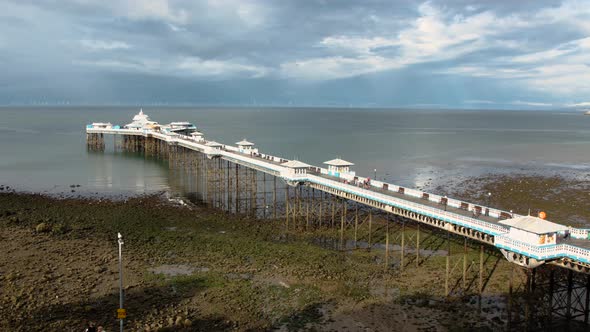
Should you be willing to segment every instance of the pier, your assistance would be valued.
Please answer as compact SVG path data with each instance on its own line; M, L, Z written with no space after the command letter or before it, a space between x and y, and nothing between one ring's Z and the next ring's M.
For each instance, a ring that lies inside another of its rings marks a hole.
M428 230L435 231L445 240L465 243L463 261L453 262L450 258L450 244L445 269L445 280L440 283L448 297L453 295L452 277L457 269L462 273L462 287L466 288L468 269L467 254L468 248L479 251L477 293L481 295L485 287L486 270L484 254L491 251L501 253L525 278L523 311L508 309L516 315L510 319L526 325L529 330L536 324L546 324L556 317L590 323L590 230L570 227L535 216L520 215L480 204L455 199L361 176L351 169L355 164L339 158L331 160L329 155L324 165L318 166L261 152L252 141L243 140L234 144L224 144L208 138L189 122L175 122L163 126L151 120L141 111L130 124L93 123L86 126L87 148L92 151L104 151L106 137L112 135L115 148L166 160L171 169L185 169L188 173L188 185L198 188L202 200L212 206L231 213L284 222L286 230L311 230L318 227L331 227L339 229L340 249L345 250L349 240L353 241L356 249L360 228L368 229L368 248L373 244L374 220L377 215L386 219L385 240L385 267L390 268L390 237L397 236L402 242L398 268L403 270L409 262L420 263L421 232ZM352 231L354 238L345 239L346 231ZM406 228L411 225L415 229L410 236ZM517 306L516 301L509 298L509 305ZM512 276L509 282L512 296ZM411 253L406 249L409 245L413 248Z

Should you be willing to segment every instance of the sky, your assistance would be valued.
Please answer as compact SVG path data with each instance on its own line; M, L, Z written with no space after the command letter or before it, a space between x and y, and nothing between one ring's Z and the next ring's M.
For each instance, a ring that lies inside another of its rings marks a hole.
M403 0L44 0L0 0L0 104L193 104L197 105L290 106L553 109L590 108L590 0L547 1L543 0L413 1Z

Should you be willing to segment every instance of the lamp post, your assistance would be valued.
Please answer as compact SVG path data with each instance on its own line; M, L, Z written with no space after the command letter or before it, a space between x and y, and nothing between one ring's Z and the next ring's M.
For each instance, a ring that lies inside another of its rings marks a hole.
M444 197L444 211L447 211L448 199L446 195Z
M376 175L377 170L375 167L374 172L374 180L377 180Z
M118 232L118 237L119 259L119 284L120 292L119 296L120 304L118 314L120 321L120 332L123 332L123 325L125 313L123 303L124 305L123 286L123 282L122 259L122 251L123 239L122 235Z
M490 216L489 215L489 213L491 198L491 194L492 196L491 192L488 192L487 195L487 200L486 215Z

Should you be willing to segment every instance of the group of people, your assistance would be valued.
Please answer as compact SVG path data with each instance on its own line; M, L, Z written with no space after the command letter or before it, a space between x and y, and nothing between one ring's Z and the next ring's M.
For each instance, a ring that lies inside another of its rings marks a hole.
M91 321L89 321L85 330L83 331L86 332L106 332L106 330L101 326L99 326L97 327L95 322Z
M355 180L354 179L353 184L355 184L359 187L366 188L364 189L369 189L371 186L371 179L369 178L364 179L362 182L357 180L356 177ZM345 180L345 183L347 183L349 182Z

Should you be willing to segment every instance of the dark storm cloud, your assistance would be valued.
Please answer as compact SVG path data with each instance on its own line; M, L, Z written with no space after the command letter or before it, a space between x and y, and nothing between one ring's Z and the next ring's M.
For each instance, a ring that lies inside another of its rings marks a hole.
M249 103L254 99L271 103L334 103L372 105L445 104L471 107L477 101L507 105L527 99L532 106L538 101L556 106L583 103L590 90L590 83L582 79L590 74L586 59L590 52L590 7L582 1L571 0L557 1L427 1L325 0L310 1L220 0L200 1L178 0L50 0L46 1L10 0L0 4L0 69L5 74L0 79L3 90L0 97L5 102L42 98L101 101L154 100L206 102L226 99L232 103ZM498 91L495 98L489 91Z

